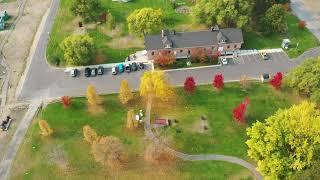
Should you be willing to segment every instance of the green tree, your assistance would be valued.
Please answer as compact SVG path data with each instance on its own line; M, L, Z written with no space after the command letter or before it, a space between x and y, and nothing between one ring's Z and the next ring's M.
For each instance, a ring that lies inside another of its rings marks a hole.
M72 35L62 40L64 41L60 44L60 48L63 50L64 54L64 58L66 62L67 65L86 65L91 61L93 54L94 56L95 49L93 41L88 35Z
M109 12L108 15L107 26L109 30L111 30L115 28L115 19L113 15Z
M311 166L313 162L319 159L318 153L320 149L320 111L316 109L315 103L303 102L300 105L294 105L288 109L281 109L276 112L276 114L268 118L262 122L259 121L254 123L252 127L247 129L248 140L246 143L248 146L248 155L258 162L258 170L265 176L272 179L280 179L293 177L294 173L299 172Z
M273 6L274 0L255 0L254 2L253 11L253 15L252 17L257 20L259 18L262 16L263 17L268 9Z
M72 3L71 7L71 11L73 14L73 15L82 17L85 21L97 21L103 10L100 0L73 0Z
M286 11L285 10L281 4L276 4L267 10L264 18L262 18L261 23L261 29L264 33L268 34L275 33L283 33L287 31L286 15Z
M320 161L315 161L317 162L314 162L310 168L308 168L301 172L296 174L293 179L296 180L319 180L320 178Z
M195 5L192 9L192 15L196 23L203 23L209 26L212 26L217 24L223 27L236 27L241 28L249 24L251 16L253 5L253 0L198 0Z
M163 12L161 9L143 8L142 9L138 9L136 10L127 17L128 27L130 32L141 36L147 34L147 33L151 33L159 29L163 22L164 17Z
M309 59L304 62L299 66L290 72L289 73L286 77L286 79L285 83L290 87L296 90L300 93L304 95L311 96L313 101L314 99L316 102L320 102L320 57L312 59Z

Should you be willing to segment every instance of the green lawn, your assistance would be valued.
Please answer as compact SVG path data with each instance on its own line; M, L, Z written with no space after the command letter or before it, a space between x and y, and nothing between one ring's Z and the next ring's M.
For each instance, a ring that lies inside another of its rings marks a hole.
M245 43L243 49L258 49L277 48L281 48L281 44L283 39L288 38L291 40L291 46L289 50L287 52L289 56L289 57L293 58L298 56L304 52L309 49L320 45L319 42L315 36L306 28L302 30L298 28L298 24L299 20L296 16L290 14L290 15L287 16L288 32L287 34L273 34L268 36L264 36L259 34L255 32L244 32L244 41ZM297 43L300 43L299 44L298 48L296 48Z
M162 136L168 139L172 146L181 151L193 154L206 153L215 153L236 156L242 158L247 159L247 147L245 144L246 138L246 128L257 120L262 120L275 113L280 108L290 107L294 103L300 102L299 98L287 91L281 92L276 91L270 88L268 84L261 85L256 83L252 84L252 89L246 92L242 91L238 83L227 84L221 92L214 91L211 86L199 86L193 95L186 94L183 89L178 89L179 99L179 105L159 108L153 108L153 117L175 119L178 121L178 126L169 127L159 131ZM251 102L249 106L247 117L247 125L239 125L235 123L232 117L232 110L241 103L246 96L250 97ZM208 118L209 130L204 133L199 132L201 120L200 119L202 115Z
M126 46L130 43L125 43L118 45L119 47L112 46L108 43L114 44L112 40L119 41L120 38L128 38L128 30L126 20L127 16L136 9L145 7L160 8L164 10L165 16L165 24L163 28L173 28L180 25L190 24L191 20L188 16L176 13L172 8L169 0L137 0L127 3L122 3L112 2L112 0L103 0L102 3L106 10L109 10L115 18L117 26L113 33L107 29L105 24L99 25L95 27L90 27L87 31L93 39L98 49L98 55L100 58L93 59L93 64L98 63L110 63L123 61L130 54L134 53L135 51L144 49L143 43L143 39L135 36L136 40L128 40L134 44L128 47ZM64 67L63 54L59 46L65 37L77 32L79 19L73 16L69 10L71 5L72 1L68 0L61 0L59 11L57 16L51 33L47 51L47 59L51 64L55 64L56 59L60 59L60 65ZM180 0L177 2L185 2L189 4L191 0ZM134 43L137 43L136 47Z
M19 150L12 169L11 179L24 179L28 180L43 179L49 180L68 179L122 179L126 179L130 178L137 179L148 179L152 178L159 179L193 179L197 178L208 179L208 178L221 179L231 178L234 179L250 178L251 176L248 170L240 166L222 162L186 162L178 161L175 165L165 166L154 166L145 164L142 154L145 142L143 128L133 132L126 131L124 127L126 117L127 107L122 106L118 101L117 95L109 95L104 97L105 101L105 108L106 112L100 115L91 115L87 113L86 102L85 98L77 98L72 100L72 106L68 109L64 109L60 103L54 103L47 106L33 122L27 133L26 137ZM90 146L83 141L82 127L87 124L96 129L99 135L112 135L118 137L125 146L129 153L129 161L123 170L111 171L102 167L94 161L93 157L90 153ZM55 132L53 136L49 138L44 138L40 136L37 122L39 118L47 120ZM142 106L138 103L130 107L137 110Z

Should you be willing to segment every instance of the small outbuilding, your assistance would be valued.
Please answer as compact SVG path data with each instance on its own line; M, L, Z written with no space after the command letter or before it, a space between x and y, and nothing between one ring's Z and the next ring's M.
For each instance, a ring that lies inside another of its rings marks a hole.
M291 41L288 39L283 39L281 46L283 49L288 49L290 45Z

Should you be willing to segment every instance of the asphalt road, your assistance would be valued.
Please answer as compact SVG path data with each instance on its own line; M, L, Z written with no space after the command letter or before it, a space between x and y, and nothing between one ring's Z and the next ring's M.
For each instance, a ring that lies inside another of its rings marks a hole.
M46 62L45 54L50 32L59 6L59 0L53 0L52 6L36 47L34 55L31 59L31 62L24 79L21 89L18 89L18 100L33 100L60 97L65 95L72 96L80 96L85 95L86 89L89 84L94 85L99 93L105 94L118 92L121 80L126 79L129 81L130 86L134 89L138 89L140 81L140 77L143 73L143 71L133 72L129 74L125 73L116 76L112 76L109 68L106 75L89 78L84 77L82 73L80 77L74 78L70 77L63 69L58 69L50 67ZM251 78L257 78L263 73L287 72L294 67L301 61L293 61L288 58L286 54L282 52L283 53L275 53L271 54L271 59L267 61L262 60L260 56L254 55L242 56L236 59L228 65L220 67L210 67L169 71L167 72L173 85L181 86L187 76L194 76L198 84L207 84L212 82L214 74L219 73L223 73L225 81L234 80L239 80L241 74ZM314 55L319 55L319 48L315 52L310 54ZM151 67L147 65L147 70L151 70Z

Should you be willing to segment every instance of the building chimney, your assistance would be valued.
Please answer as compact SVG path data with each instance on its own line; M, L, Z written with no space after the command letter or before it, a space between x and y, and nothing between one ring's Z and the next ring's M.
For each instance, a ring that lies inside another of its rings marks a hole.
M176 30L173 30L173 35L176 35Z
M166 36L165 35L163 28L161 31L162 37Z

